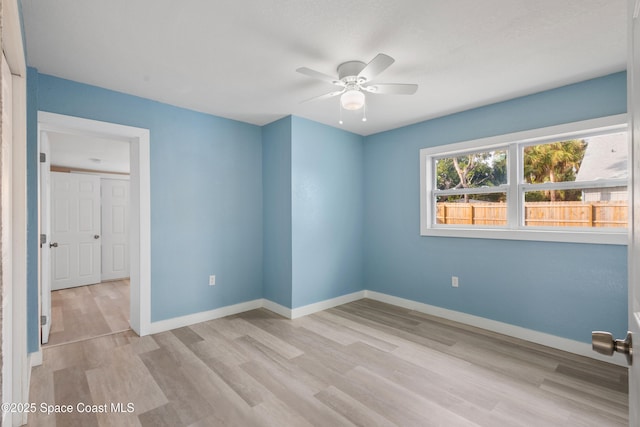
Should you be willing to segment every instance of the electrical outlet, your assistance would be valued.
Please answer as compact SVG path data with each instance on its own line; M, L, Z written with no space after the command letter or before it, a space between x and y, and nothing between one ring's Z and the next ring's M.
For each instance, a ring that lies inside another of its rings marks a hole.
M455 288L459 287L459 280L457 276L452 276L451 279L451 286Z
M210 275L209 278L209 284L210 286L214 286L216 283L216 276L214 275Z

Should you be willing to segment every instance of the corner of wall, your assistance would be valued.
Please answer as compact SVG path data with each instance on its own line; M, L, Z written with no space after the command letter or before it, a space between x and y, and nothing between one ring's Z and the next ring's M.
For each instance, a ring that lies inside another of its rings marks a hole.
M263 212L263 236L262 240L263 252L262 297L284 307L291 307L291 265L292 261L291 242L291 116L287 116L262 127L262 178Z

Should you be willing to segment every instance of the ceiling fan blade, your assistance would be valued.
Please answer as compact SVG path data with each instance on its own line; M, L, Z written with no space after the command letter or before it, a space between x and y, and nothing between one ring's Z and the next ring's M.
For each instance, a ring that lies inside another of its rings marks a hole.
M366 86L361 86L362 89L368 92L376 94L388 94L407 95L411 95L417 92L418 86L417 84L386 84L383 83L379 84L374 84Z
M341 81L335 77L330 76L326 74L313 70L306 67L300 67L296 71L307 76L327 82L335 85L342 86L346 85Z
M373 60L369 62L361 72L357 76L359 82L363 78L365 82L370 81L379 74L388 68L395 60L389 56L385 54L379 53Z
M340 95L345 92L344 88L343 90L334 91L329 93L311 98L301 102L301 103L305 103L315 101L326 99Z

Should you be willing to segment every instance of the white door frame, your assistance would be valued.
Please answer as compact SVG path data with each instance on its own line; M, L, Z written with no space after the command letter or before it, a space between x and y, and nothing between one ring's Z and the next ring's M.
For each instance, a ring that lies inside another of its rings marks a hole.
M44 156L44 163L41 158L38 164L38 183L37 192L38 196L39 228L39 235L51 236L51 222L50 181L51 177L50 170L50 144L46 133L42 133L38 141L38 157ZM41 273L47 271L51 271L51 250L49 244L51 239L49 238L43 243L39 238L39 243L40 247L38 251L39 261L38 281L39 285L39 289L38 294L40 298L39 305L38 319L46 319L45 323L40 320L40 343L44 344L48 343L51 324L51 283L50 285L51 275ZM44 292L43 289L48 289L48 292Z
M640 268L638 264L640 257L640 115L640 77L637 66L640 61L640 0L627 0L628 43L627 80L627 92L629 120L631 177L630 206L630 234L628 252L628 329L633 335L633 362L629 369L629 426L640 425L640 359L638 351L640 347Z
M13 358L14 336L13 313L13 253L13 192L13 150L14 144L12 132L13 121L12 106L13 108L12 83L12 75L4 54L2 52L1 73L0 80L2 84L2 133L2 140L0 146L0 159L1 169L0 173L1 201L2 208L0 218L0 222L2 226L1 240L1 258L0 262L2 266L1 279L2 288L1 309L3 318L1 347L4 355L9 355L2 358L2 399L3 407L1 424L6 425L12 424L12 413L4 409L5 404L13 402L14 371Z
M11 319L5 318L3 322L10 322L12 327L12 401L28 402L30 368L27 353L27 318L26 314L27 302L27 191L26 180L27 176L26 109L26 77L27 71L20 20L19 0L7 0L2 2L2 23L1 46L7 60L12 76L13 97L12 102L12 126L13 130L12 165L13 172L11 189L12 197L12 241L9 249L12 253L12 271L13 275L12 292L13 315ZM26 413L14 414L9 425L23 425L26 421Z
M38 148L43 134L47 132L54 132L122 140L130 143L130 201L130 324L133 330L140 336L149 334L151 321L150 314L150 164L149 152L150 148L150 133L148 129L139 128L39 111L38 116Z

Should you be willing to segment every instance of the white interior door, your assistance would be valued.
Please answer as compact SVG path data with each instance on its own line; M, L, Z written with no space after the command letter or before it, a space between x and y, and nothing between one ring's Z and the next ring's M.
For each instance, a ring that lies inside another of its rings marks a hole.
M51 256L51 289L55 290L97 283L101 282L100 205L100 178L96 176L68 173L51 172L51 245L53 249Z
M41 316L45 319L41 324L41 343L45 345L48 341L51 324L51 255L52 249L49 245L51 242L51 219L50 184L51 179L50 164L49 141L46 133L42 131L39 143L40 144L39 151L41 154L40 169L39 204L40 214L40 234L45 238L41 239L40 248L40 261L41 267L40 282Z
M640 16L640 0L628 0L629 30L628 86L628 105L630 120L630 132L632 140L632 192L631 237L628 250L629 278L629 323L628 327L631 332L636 349L640 349ZM640 352L636 351L635 359L630 367L629 376L629 426L640 426Z
M102 281L120 279L129 277L129 180L102 178L101 182L102 190L102 204L101 208L102 216L102 272L101 276Z

